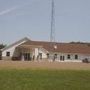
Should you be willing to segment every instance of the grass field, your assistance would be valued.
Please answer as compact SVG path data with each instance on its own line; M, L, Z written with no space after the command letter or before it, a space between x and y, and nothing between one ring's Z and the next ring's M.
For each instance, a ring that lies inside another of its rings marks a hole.
M7 69L4 69L0 70L0 90L90 90L90 71L88 70L29 70L31 69L21 70L9 69L5 70Z
M90 90L90 62L89 64L83 63L67 63L51 62L35 62L13 61L0 61L0 90Z

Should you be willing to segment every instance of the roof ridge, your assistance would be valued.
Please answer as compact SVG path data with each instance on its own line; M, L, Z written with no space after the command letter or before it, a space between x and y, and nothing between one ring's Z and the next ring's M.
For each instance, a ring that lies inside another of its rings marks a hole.
M5 47L5 48L2 49L2 51L6 50L6 49L11 47L25 40L27 40L25 41L31 40L26 37L23 38L10 45Z

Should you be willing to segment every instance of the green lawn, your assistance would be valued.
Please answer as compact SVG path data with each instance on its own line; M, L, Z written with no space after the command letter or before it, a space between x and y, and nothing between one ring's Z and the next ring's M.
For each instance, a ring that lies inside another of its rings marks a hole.
M0 90L90 90L90 71L77 71L73 70L75 71L65 70L0 70Z

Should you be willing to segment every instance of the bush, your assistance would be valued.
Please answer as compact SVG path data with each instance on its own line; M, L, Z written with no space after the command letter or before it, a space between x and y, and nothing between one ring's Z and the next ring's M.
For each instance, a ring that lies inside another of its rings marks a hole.
M90 63L89 59L86 58L82 60L84 64L85 63Z

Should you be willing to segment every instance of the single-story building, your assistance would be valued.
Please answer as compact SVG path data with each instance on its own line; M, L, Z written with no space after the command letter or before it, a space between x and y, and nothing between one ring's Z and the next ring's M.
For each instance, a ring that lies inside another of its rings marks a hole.
M47 60L62 61L81 61L86 58L90 59L90 44L80 43L54 43L43 41L34 41L28 39L28 38L24 38L14 43L13 44L6 47L2 49L2 60L20 60L24 61L39 60Z

